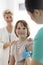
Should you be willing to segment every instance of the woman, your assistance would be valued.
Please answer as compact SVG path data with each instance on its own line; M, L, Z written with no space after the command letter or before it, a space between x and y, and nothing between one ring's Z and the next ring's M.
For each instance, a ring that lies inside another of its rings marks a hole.
M25 0L25 3L26 9L28 13L34 21L35 22L38 24L43 24L43 0ZM33 51L32 60L30 64L31 65L43 65L43 26L38 32L35 37L33 47Z
M8 65L9 57L10 57L11 47L12 44L10 43L13 42L15 40L17 40L17 38L15 34L14 35L13 25L12 27L13 17L13 13L9 10L5 10L3 14L4 19L7 24L7 26L5 28L1 29L0 30L0 47L2 48L1 51L2 49L1 56L1 62L2 60L1 65Z

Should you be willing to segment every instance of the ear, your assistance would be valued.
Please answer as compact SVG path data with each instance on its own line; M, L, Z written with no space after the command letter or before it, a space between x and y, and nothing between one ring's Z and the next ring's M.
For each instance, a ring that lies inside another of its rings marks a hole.
M40 10L35 9L33 15L33 17L37 20L40 16Z
M32 20L37 21L40 16L40 10L35 9L33 13L29 12L27 13L31 16Z

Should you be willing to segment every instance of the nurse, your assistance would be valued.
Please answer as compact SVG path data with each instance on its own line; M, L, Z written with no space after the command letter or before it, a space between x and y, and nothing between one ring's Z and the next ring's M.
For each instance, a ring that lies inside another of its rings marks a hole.
M9 56L11 52L11 44L12 46L11 42L14 42L12 41L17 40L17 38L15 34L14 35L13 25L12 27L13 17L13 13L9 10L5 10L3 14L4 19L7 24L8 25L4 28L0 29L0 41L1 53L1 65L8 65Z
M38 24L43 24L43 0L25 0L25 3L26 9L29 15L31 16L32 20L34 20L34 22L36 22ZM38 32L35 37L33 47L33 51L32 60L30 64L31 65L43 65L43 26Z

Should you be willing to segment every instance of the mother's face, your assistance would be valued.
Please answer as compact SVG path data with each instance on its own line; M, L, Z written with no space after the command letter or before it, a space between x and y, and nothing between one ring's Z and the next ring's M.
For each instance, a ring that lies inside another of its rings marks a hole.
M7 23L7 24L11 24L13 22L13 18L11 14L6 14L4 18Z

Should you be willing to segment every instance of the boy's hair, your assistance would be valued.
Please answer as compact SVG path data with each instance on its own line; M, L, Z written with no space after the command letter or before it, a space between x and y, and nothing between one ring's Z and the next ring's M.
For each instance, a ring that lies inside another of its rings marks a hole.
M25 6L28 12L29 10L32 14L34 12L34 8L35 9L43 10L43 0L25 0Z
M30 33L27 22L24 20L18 20L15 26L15 30L14 31L17 37L19 36L16 34L16 30L18 25L18 23L22 23L27 29L27 37L30 36Z
M5 10L3 13L4 18L6 14L10 14L13 15L13 13L8 9L9 10Z

